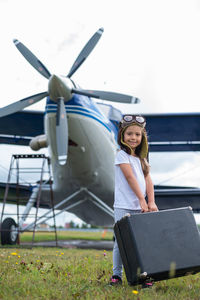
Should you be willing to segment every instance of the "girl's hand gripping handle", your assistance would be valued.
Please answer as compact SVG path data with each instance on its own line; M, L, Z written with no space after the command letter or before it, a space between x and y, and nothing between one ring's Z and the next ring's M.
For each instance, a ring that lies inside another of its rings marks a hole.
M141 211L142 213L147 212L149 211L147 203L145 199L141 199L143 200L140 200Z

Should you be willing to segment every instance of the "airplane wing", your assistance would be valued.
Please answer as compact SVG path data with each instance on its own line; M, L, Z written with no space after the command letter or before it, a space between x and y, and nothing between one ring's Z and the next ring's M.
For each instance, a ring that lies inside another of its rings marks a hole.
M28 145L31 139L36 136L44 133L44 129L43 122L44 112L38 111L30 111L26 110L28 111L21 111L4 117L0 118L0 143L3 144L26 145L24 146Z
M169 114L147 114L145 115L147 123L147 130L148 138L150 146L150 151L200 151L200 113L173 113Z
M200 151L200 113L171 113L169 114L147 114L145 115L147 122L147 131L149 139L150 151ZM20 145L28 145L31 139L36 136L44 133L44 129L43 122L44 112L39 111L25 110L27 111L22 111L0 118L0 143Z
M30 184L30 185L19 184L13 183L9 183L8 195L6 199L6 204L25 205L26 205L30 198L34 186ZM42 208L47 208L47 209L51 208L51 204L48 197L49 197L50 193L49 185L47 184L44 191L43 189L40 198L39 207ZM4 199L4 196L6 188L6 183L4 182L0 182L0 203L3 203ZM34 206L35 208L37 204L35 202ZM44 195L45 194L48 196L43 197Z
M18 195L20 203L18 204L23 205L25 205L27 202L31 194L31 187L27 185L28 186L22 185L18 185L19 190L19 194ZM17 185L11 183L10 185L9 183L9 188L8 197L6 202L9 204L17 204L16 191ZM6 185L6 183L0 182L0 202L3 202Z
M185 187L175 186L157 186L155 185L154 187L156 203L160 211L161 210L170 209L182 207L186 207L191 206L193 210L194 213L200 213L200 205L199 201L200 197L200 189L198 188Z

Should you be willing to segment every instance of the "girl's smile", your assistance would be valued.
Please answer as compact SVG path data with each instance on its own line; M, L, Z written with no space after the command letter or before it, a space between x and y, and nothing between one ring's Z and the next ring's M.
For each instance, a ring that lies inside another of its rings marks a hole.
M124 136L124 142L130 146L132 150L135 150L140 144L142 140L142 128L139 126L135 125L131 125L125 129Z

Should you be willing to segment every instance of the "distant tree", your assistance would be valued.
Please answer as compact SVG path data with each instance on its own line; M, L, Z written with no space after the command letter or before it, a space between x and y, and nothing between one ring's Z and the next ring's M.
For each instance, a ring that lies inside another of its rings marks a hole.
M85 223L82 223L82 224L81 228L84 229L85 229L89 228L89 224Z
M74 222L72 221L70 221L70 228L76 228L76 226Z
M91 225L91 228L95 229L99 228L100 229L103 227L99 226Z

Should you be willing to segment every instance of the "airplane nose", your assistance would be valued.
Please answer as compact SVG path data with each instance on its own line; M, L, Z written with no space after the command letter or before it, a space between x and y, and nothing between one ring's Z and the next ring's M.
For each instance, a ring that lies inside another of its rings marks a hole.
M54 74L53 73L50 77L48 85L48 90L50 98L54 101L57 101L58 98L63 98L65 102L66 101L70 100L72 98L72 94L71 91L73 87L73 85L70 79L63 76L59 76Z
M58 76L54 74L53 73L50 77L49 82L49 84L54 85L56 85L58 81Z

